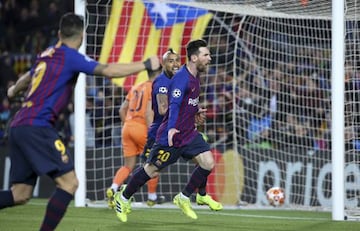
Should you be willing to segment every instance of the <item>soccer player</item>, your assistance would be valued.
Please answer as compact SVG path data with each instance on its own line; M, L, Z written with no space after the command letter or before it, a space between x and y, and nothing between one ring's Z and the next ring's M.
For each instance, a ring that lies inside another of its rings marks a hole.
M180 56L176 53L171 48L163 54L162 62L163 66L163 72L154 80L152 88L152 106L154 113L154 119L148 131L147 141L144 148L142 156L146 159L149 157L151 149L155 141L157 131L159 127L168 108L168 89L171 79L175 73L179 70L180 64ZM153 196L152 192L156 192L156 188L157 184L153 186L149 183L153 181L159 177L156 177L149 180L147 184L149 189L150 186L148 197L147 205L151 207L157 203L161 202L166 199L160 196L158 201L156 201L156 197Z
M204 112L198 107L200 91L200 85L199 74L206 71L211 59L210 53L207 44L204 40L193 40L188 43L186 48L188 61L173 77L169 89L169 108L157 132L156 138L156 142L152 148L146 164L142 167L135 170L126 187L119 192L115 194L116 212L117 217L123 222L127 222L127 216L131 210L130 197L143 185L150 179L158 176L160 170L176 162L179 157L196 160L197 164L187 184L181 192L175 196L173 202L181 209L184 214L193 219L197 219L197 215L192 209L189 196L197 190L196 203L208 205L213 210L222 210L222 204L212 199L210 195L207 195L205 190L208 176L214 167L215 162L208 143L204 140L202 136L196 129L195 124L199 113Z
M124 76L141 71L145 69L155 70L160 67L159 59L155 56L148 59L144 62L137 62L126 64L115 63L111 64L101 64L78 52L83 39L84 22L82 17L71 13L66 13L60 19L58 36L59 40L57 44L48 48L38 56L33 67L28 72L21 76L15 84L8 89L8 97L12 98L22 91L27 90L24 102L21 108L14 117L10 125L9 138L11 168L10 172L11 190L0 191L0 209L17 205L23 205L30 199L38 176L47 175L55 181L56 188L53 194L49 199L40 230L54 230L65 214L66 210L78 187L78 180L75 173L73 163L66 148L54 127L54 123L62 109L67 106L72 95L74 85L80 72L93 75L98 75L110 77L117 77Z
M154 142L157 129L159 127L168 106L167 98L168 86L171 78L180 67L180 57L171 48L164 53L162 62L163 66L163 72L157 76L158 72L153 72L149 73L149 81L140 84L132 88L120 109L120 115L123 122L125 120L122 132L122 142L124 154L124 165L117 171L112 183L111 187L107 189L106 193L108 200L108 206L113 209L115 205L113 199L115 193L134 169L136 162L136 157L141 154L147 159L149 151ZM151 207L158 203L163 203L165 199L163 196L157 197L156 190L158 182L158 176L147 181L148 189L148 196L147 205Z
M113 179L111 187L107 189L106 193L108 201L108 206L113 209L115 205L113 199L115 193L128 177L136 165L137 158L142 152L146 142L148 129L153 121L154 115L152 108L152 86L154 78L160 73L160 70L158 71L148 72L149 79L145 82L133 86L127 95L119 110L119 114L123 125L122 132L122 143L124 158L124 164L117 171ZM158 177L148 180L148 193L149 199L156 201L157 199L156 189L158 181Z

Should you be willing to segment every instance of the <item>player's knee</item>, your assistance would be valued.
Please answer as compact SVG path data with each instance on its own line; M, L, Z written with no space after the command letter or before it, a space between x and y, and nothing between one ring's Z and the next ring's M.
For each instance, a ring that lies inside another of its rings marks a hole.
M59 185L58 183L58 187L69 193L74 195L79 185L78 179L75 176L74 178L66 180L67 181L62 181Z
M151 178L155 178L159 176L159 172L157 171L153 172L150 176Z
M29 193L25 191L21 192L15 191L13 191L14 204L17 205L23 205L27 203L31 198L31 193Z
M209 158L204 160L203 159L200 163L199 161L200 168L201 166L202 168L210 171L215 167L215 163L213 159Z
M159 176L159 172L157 167L156 166L152 164L146 163L144 167L144 169L147 174L150 178L154 178L158 176Z
M209 170L210 172L215 166L215 165L214 161L209 161L205 162L205 169Z
M17 205L24 205L28 203L28 201L32 198L30 197L16 197L18 198L14 198L14 204Z
M75 177L70 183L69 185L70 187L71 192L75 193L79 186L79 182L77 178Z

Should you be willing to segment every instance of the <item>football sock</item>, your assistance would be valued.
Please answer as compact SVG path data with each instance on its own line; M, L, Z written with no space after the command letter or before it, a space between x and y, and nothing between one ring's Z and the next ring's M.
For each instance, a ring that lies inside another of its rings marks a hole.
M73 198L73 195L59 188L56 188L55 192L49 200L47 206L46 211L43 222L41 226L40 231L44 231L55 230L55 229L63 217L70 202Z
M150 200L154 201L158 198L157 197L156 193L148 193L148 200Z
M139 167L134 171L127 184L127 186L123 193L124 198L128 199L136 192L137 192L140 187L144 185L147 181L151 179L147 174L144 169L143 167Z
M207 177L211 172L212 171L206 170L204 169L199 166L197 166L194 170L187 184L183 190L182 192L185 196L190 197L190 196L195 190L201 186L206 185Z
M115 184L119 186L123 184L123 183L128 177L131 172L131 169L130 168L126 166L122 166L116 173L114 178L113 180L113 184Z
M7 190L5 191L0 191L0 209L2 209L8 207L14 206L14 200L13 195L11 190Z
M185 199L189 199L189 197L185 195L181 192L180 194L180 198Z
M198 189L198 193L202 196L205 196L206 195L206 191L207 177L206 180L200 185Z
M148 193L156 193L158 183L159 177L154 177L156 178L153 178L147 181Z

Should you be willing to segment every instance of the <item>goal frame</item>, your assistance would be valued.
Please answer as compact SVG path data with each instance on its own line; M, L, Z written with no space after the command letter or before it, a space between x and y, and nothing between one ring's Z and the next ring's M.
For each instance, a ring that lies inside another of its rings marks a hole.
M332 112L331 128L332 146L332 220L345 220L344 201L345 191L344 180L345 151L344 148L344 75L345 53L345 47L344 30L344 0L332 0L332 46L331 48L332 52L331 56L332 60L331 70L332 70L331 76L332 86L331 90ZM332 65L336 63L342 64L344 65Z

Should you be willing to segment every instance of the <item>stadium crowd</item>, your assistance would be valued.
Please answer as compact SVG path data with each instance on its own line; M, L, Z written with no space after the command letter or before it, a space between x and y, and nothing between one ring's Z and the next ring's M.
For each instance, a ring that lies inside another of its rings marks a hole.
M10 102L7 97L6 93L8 86L14 83L18 78L22 74L31 66L32 61L36 54L57 40L58 23L61 16L64 12L73 11L73 1L64 1L56 0L52 1L40 0L5 0L0 2L0 85L0 98L1 102L0 109L0 135L1 143L4 144L6 140L6 127L12 115L16 112L20 105L21 99L17 99Z

